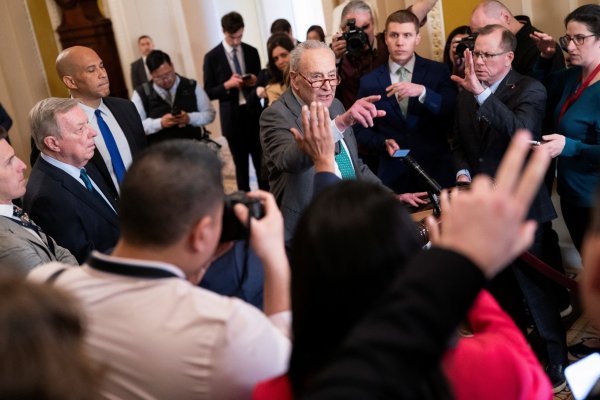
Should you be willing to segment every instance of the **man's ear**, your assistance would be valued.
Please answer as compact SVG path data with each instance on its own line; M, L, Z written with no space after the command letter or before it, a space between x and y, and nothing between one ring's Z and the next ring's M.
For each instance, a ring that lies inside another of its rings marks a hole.
M421 36L419 32L417 32L416 37L416 42L415 40L416 45L420 45L419 44L421 40Z
M66 75L62 77L62 80L65 85L68 89L77 89L76 81L75 80L72 76Z
M56 153L60 152L60 147L58 139L54 136L48 136L44 137L43 142L46 148Z
M216 230L216 226L213 216L207 215L203 217L192 226L188 235L188 239L189 245L193 251L206 257L210 258L215 249L214 248L215 235L219 234Z
M581 294L586 313L592 321L595 326L600 326L600 234L588 233L585 239L582 247L583 277L581 283Z

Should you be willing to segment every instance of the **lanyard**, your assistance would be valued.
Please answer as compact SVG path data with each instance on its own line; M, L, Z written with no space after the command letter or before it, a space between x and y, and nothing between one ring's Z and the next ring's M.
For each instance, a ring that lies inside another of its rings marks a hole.
M596 76L600 71L600 64L599 64L576 91L575 93L568 96L566 100L561 109L558 120L559 125L562 118L567 110L572 104L576 102L583 92L589 85L590 83ZM581 80L581 76L580 76L577 81L578 84Z

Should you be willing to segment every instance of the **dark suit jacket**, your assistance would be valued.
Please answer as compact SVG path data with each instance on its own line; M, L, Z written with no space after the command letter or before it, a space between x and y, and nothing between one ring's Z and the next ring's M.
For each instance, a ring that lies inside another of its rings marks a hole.
M290 127L295 127L302 133L301 106L289 87L276 102L270 106L262 113L260 121L261 130L260 136L269 176L270 189L280 206L284 219L286 240L291 239L298 221L303 210L311 201L313 194L313 185L314 167L311 159L299 149L290 131ZM379 183L381 182L358 157L356 141L351 127L344 132L344 141L346 145L358 179ZM335 98L329 109L331 118L334 118L345 111L340 101Z
M239 111L239 89L226 90L223 84L229 79L234 72L231 70L225 50L224 45L221 43L205 55L203 67L204 79L204 89L211 100L219 99L220 117L221 127L223 135L228 138L237 135L241 135L245 133L235 124ZM242 43L241 45L244 57L245 67L245 72L254 74L258 76L261 69L259 55L256 49L248 44ZM258 113L260 109L257 97L255 93L255 88L244 88L247 104L254 111Z
M399 193L420 191L426 189L400 160L392 158L387 153L384 143L385 139L394 139L402 149L410 149L410 154L423 168L423 169L444 187L450 186L454 181L448 138L451 133L451 124L457 92L456 86L450 79L450 73L446 65L416 56L412 82L426 86L426 98L422 105L416 97L409 99L407 118L403 116L398 102L394 96L388 97L385 88L391 85L388 63L382 65L361 78L358 98L377 94L381 96L381 100L375 103L376 109L386 111L385 117L375 119L373 128L365 128L358 123L354 127L358 143L371 153L380 155L378 175L383 183Z
M146 138L144 130L139 114L131 101L114 97L104 97L103 102L109 108L124 133L128 143L133 158L140 151L146 147ZM87 165L92 164L100 174L105 183L110 190L108 194L115 202L118 198L118 193L111 178L105 162L98 150L96 149L92 158Z
M75 257L79 263L83 263L92 250L107 251L116 245L119 235L119 227L117 215L101 198L94 194L89 192L86 188L65 172L53 166L40 157L35 164L30 175L24 200L24 208L35 222L43 229L45 233L53 237L59 245L68 249Z
M535 140L540 140L546 97L546 90L540 82L530 77L524 76L512 69L495 91L480 107L471 92L463 91L458 96L452 145L455 172L464 169L468 169L472 177L476 174L483 173L493 177L515 131L521 128L530 130ZM556 214L547 191L543 190L533 202L529 217L541 222L546 222L555 218Z
M143 58L139 58L131 64L131 77L132 87L134 90L140 85L148 81L148 78L146 72Z

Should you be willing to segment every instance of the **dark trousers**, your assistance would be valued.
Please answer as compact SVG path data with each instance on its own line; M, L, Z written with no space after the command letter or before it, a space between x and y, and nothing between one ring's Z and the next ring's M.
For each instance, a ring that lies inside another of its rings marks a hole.
M263 179L262 168L262 149L260 143L259 134L258 115L252 112L246 105L240 107L235 123L236 128L235 133L227 136L227 138L235 167L236 175L237 190L250 191L249 178L249 169L248 158L251 154L253 164L255 169L259 188L264 190L268 190L268 183L266 179Z
M579 253L581 254L581 248L584 236L586 232L590 222L592 208L577 206L565 201L561 197L560 204L562 213L566 225L572 240Z
M526 334L527 320L522 300L524 298L543 346L542 358L546 358L550 364L557 364L566 363L567 356L566 336L559 312L556 290L554 283L518 258L512 266L491 283L490 290L504 310L511 316L522 331ZM530 248L530 252L542 259L543 233L541 226L536 232L534 245Z

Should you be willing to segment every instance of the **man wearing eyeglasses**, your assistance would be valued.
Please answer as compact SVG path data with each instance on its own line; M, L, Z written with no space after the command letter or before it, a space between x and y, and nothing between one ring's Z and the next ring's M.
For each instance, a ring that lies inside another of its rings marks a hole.
M493 177L515 131L521 128L530 130L534 140L540 140L546 100L546 90L540 82L530 77L522 75L511 68L517 40L510 30L499 25L489 25L480 29L473 51L465 50L465 77L451 76L464 89L459 94L457 102L452 146L457 182L470 182L474 175L484 173ZM548 363L547 370L555 389L559 392L564 386L562 367L566 361L566 340L560 317L554 289L550 281L530 267L516 262L511 269L526 301L541 339L544 345ZM548 191L543 187L539 190L527 217L536 221L538 225L533 246L528 250L534 255L542 257L542 225L557 217L551 202ZM500 303L522 329L526 329L523 318L524 312L519 291L509 283L513 276L504 276L492 286L492 291ZM554 376L553 371L559 371L561 376Z
M311 121L311 123L330 125L336 145L336 174L342 179L360 179L377 183L381 182L358 157L356 142L351 126L356 122L368 126L373 126L373 119L385 115L383 111L378 111L372 103L381 97L373 96L358 100L347 112L340 101L334 98L335 92L340 80L337 74L334 53L326 44L318 41L305 41L297 46L291 53L290 70L290 86L281 97L262 113L260 121L260 137L269 174L270 190L274 195L284 217L286 242L291 239L301 213L312 199L314 170L312 160L298 148L290 129L295 128L302 132L302 123L301 110L304 105L319 102L328 107L330 119L319 121Z
M141 118L149 144L157 143L161 141L179 138L200 140L205 137L206 133L204 126L214 121L216 113L207 95L195 80L188 79L176 73L169 55L159 50L153 50L147 57L146 63L153 79L137 87L133 94L132 99Z

